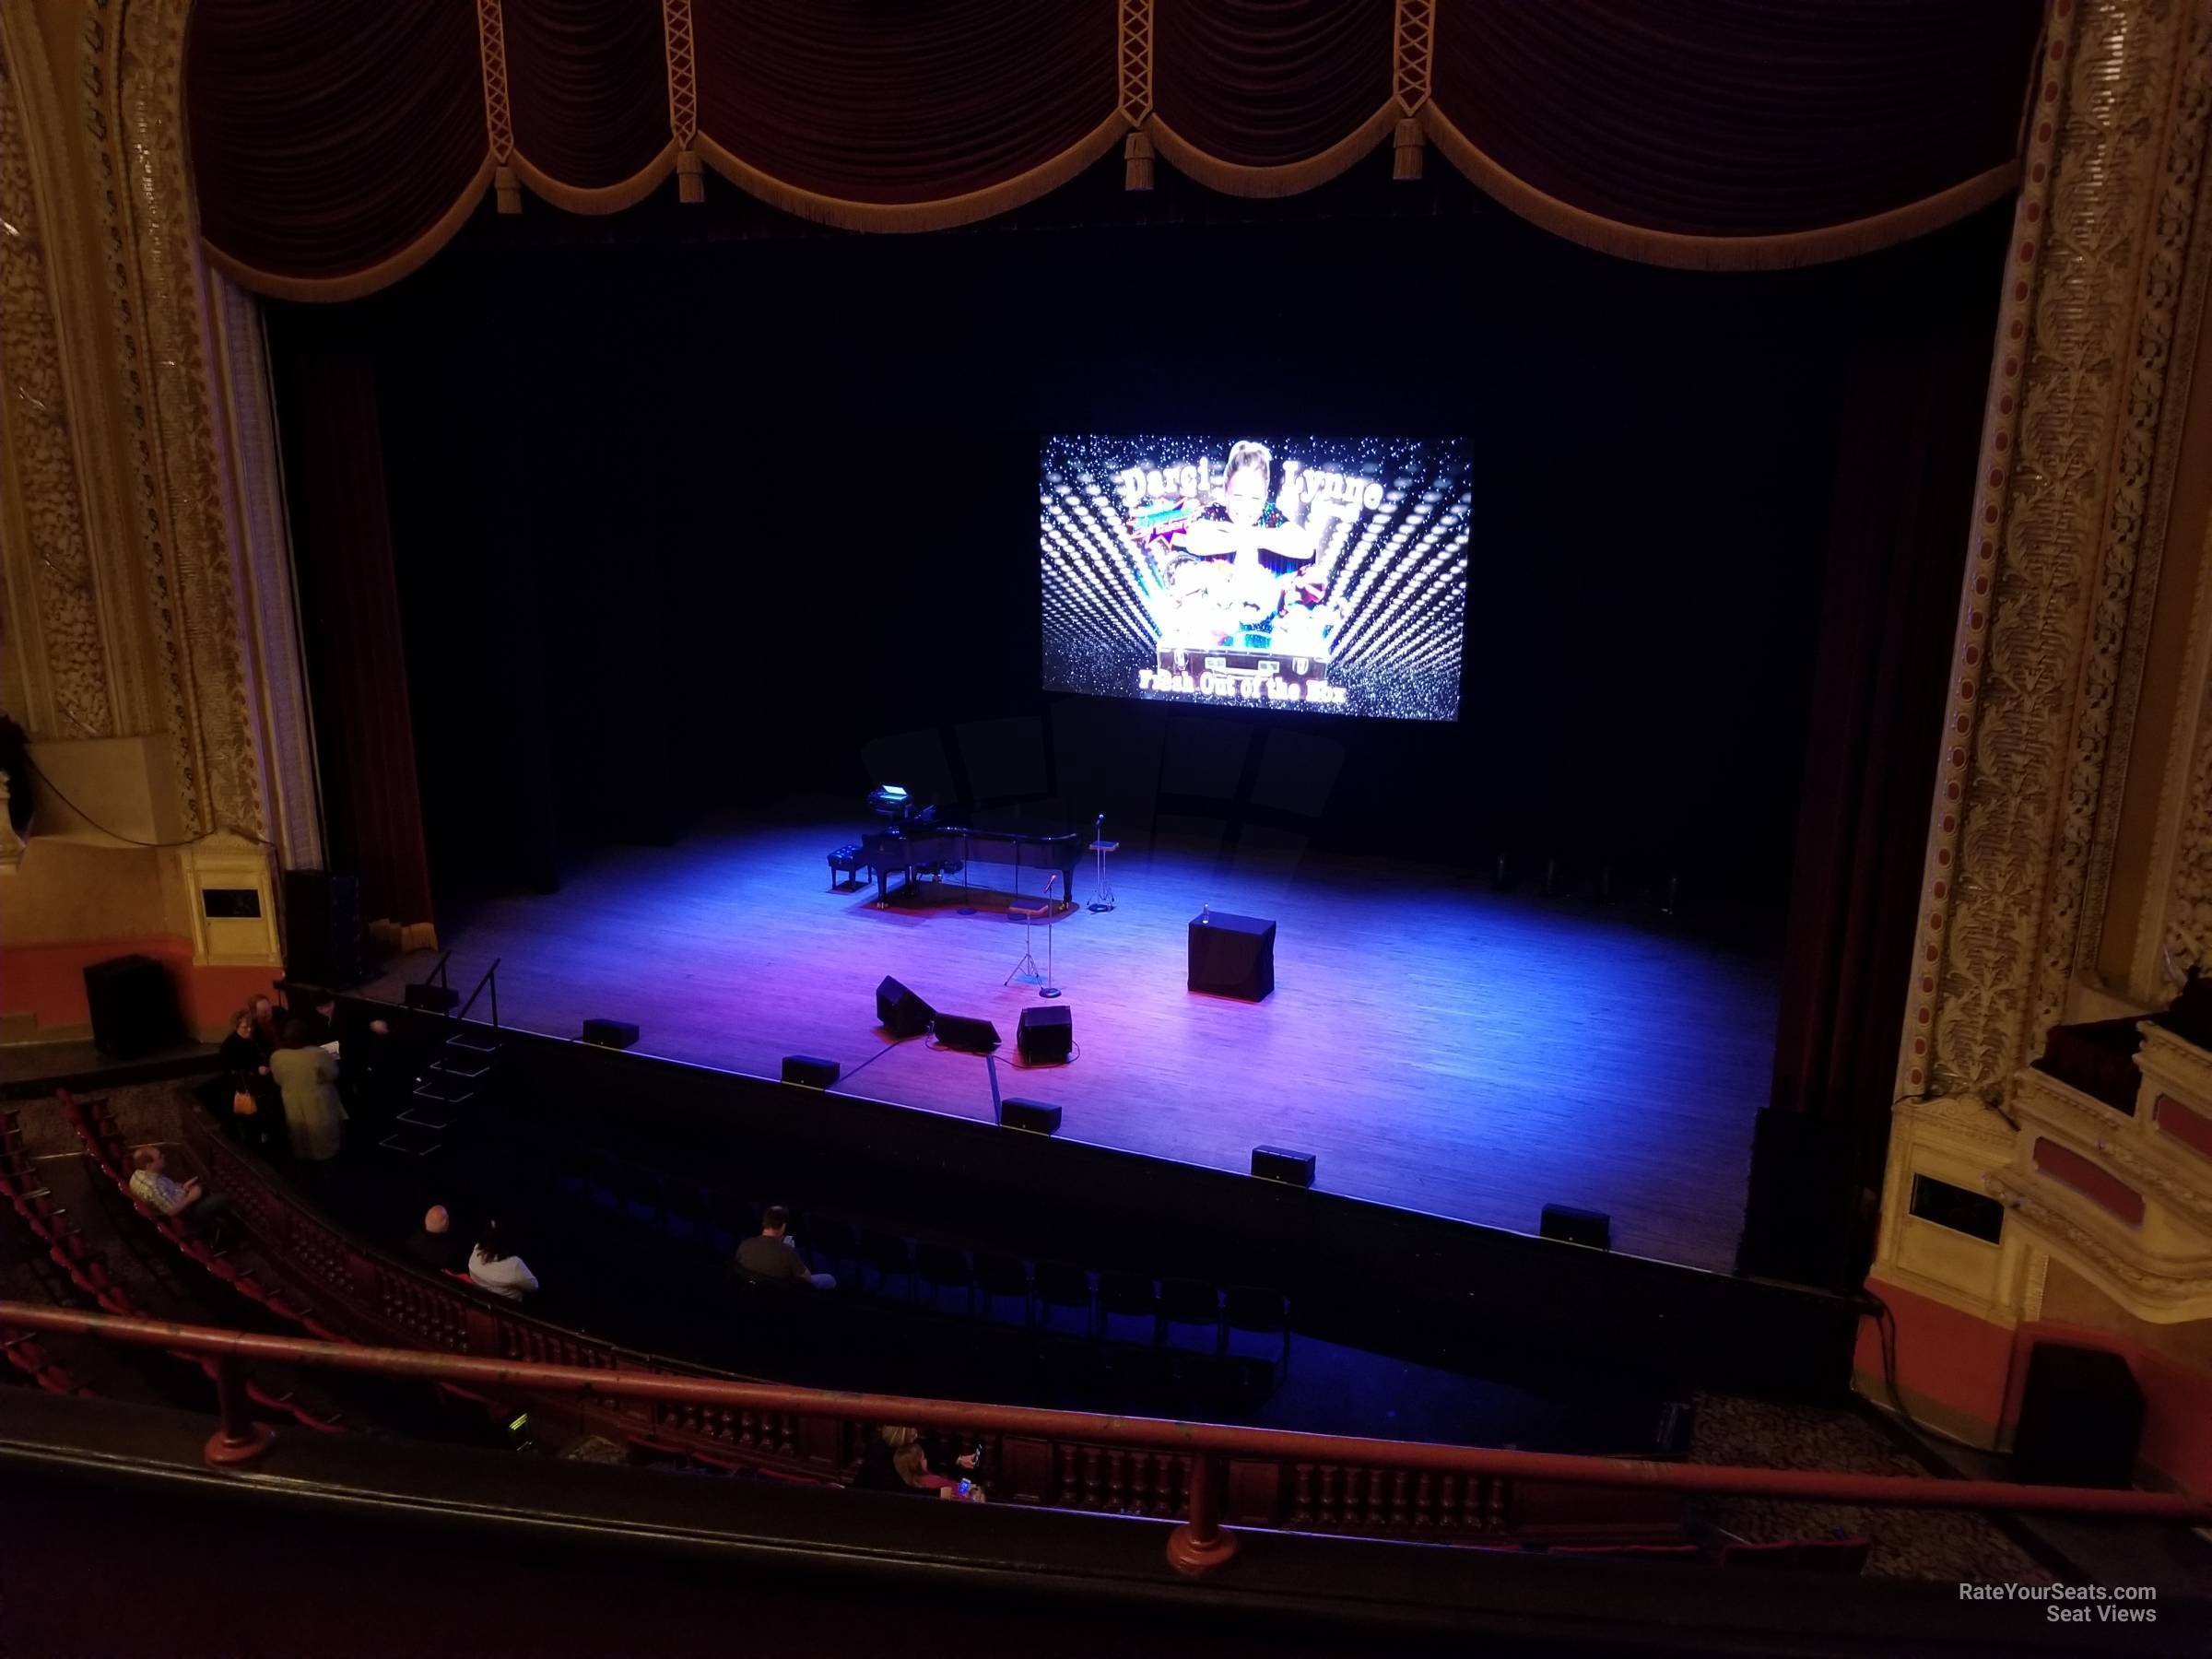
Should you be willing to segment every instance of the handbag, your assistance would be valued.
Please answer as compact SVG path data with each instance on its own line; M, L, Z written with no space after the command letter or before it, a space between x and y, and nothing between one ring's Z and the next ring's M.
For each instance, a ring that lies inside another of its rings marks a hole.
M250 1090L241 1088L236 1091L233 1096L232 1110L234 1117L251 1117L258 1114L258 1101Z

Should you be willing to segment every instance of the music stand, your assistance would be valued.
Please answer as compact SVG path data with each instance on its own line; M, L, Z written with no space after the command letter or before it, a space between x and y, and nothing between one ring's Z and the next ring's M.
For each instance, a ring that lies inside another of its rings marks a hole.
M1094 900L1087 907L1092 912L1111 912L1116 908L1116 897L1107 880L1106 866L1106 854L1119 851L1119 842L1103 839L1103 814L1095 819L1093 841L1088 847L1095 855Z

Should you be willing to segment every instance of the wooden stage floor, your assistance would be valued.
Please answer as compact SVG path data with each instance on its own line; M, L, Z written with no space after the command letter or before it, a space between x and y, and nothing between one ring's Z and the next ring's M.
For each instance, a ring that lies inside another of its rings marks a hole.
M1116 911L1070 911L1052 926L1055 975L1074 1017L1077 1058L1066 1066L1021 1070L1012 1042L1019 1010L1041 1004L1034 987L1001 985L1023 951L1022 926L1005 915L1006 868L974 867L976 914L957 914L958 879L943 888L943 908L877 910L872 890L828 891L827 850L859 836L857 815L742 823L694 832L675 848L608 851L571 872L560 894L489 900L445 930L454 985L469 985L496 957L502 1020L535 1031L573 1036L588 1016L637 1020L643 1053L772 1077L790 1053L841 1060L843 1093L988 1122L993 1105L983 1060L915 1041L890 1045L874 1024L874 987L890 973L944 1011L992 1018L1002 1032L1001 1090L1063 1105L1065 1137L1237 1171L1258 1143L1313 1151L1321 1188L1529 1233L1547 1200L1609 1212L1617 1250L1725 1272L1741 1230L1754 1117L1769 1088L1776 1008L1774 965L1760 954L1698 940L1649 912L1489 890L1456 874L1318 857L1222 869L1211 850L1159 845L1115 860ZM1258 1006L1191 994L1185 988L1186 924L1206 904L1277 920L1275 995ZM363 990L394 998L431 959L416 956ZM1075 897L1092 897L1087 855Z

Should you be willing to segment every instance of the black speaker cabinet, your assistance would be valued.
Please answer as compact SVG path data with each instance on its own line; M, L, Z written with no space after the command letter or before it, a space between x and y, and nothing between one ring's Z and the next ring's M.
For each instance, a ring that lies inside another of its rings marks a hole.
M1253 1176L1309 1189L1313 1183L1315 1171L1315 1154L1265 1146L1253 1147L1251 1172Z
M988 1020L939 1013L934 1018L934 1031L939 1042L947 1048L980 1053L989 1053L999 1046L1001 1038L994 1025Z
M358 883L354 877L318 870L294 870L286 872L284 924L287 977L335 989L352 987L364 977Z
M182 1042L183 1034L173 991L162 963L144 955L130 955L87 966L82 971L96 1048L102 1053L115 1059L130 1059Z
M1030 1065L1066 1063L1071 1058L1073 1047L1072 1010L1063 1006L1026 1008L1019 1014L1018 1029L1018 1049L1024 1064Z
M798 1084L827 1090L838 1081L841 1074L841 1066L838 1061L803 1055L787 1055L782 1058L781 1075L782 1082Z
M1567 1241L1600 1250L1610 1250L1610 1224L1609 1214L1555 1204L1546 1204L1541 1212L1540 1233L1543 1238Z
M1007 1098L1002 1101L999 1121L1002 1126L1046 1135L1055 1135L1062 1124L1063 1108L1017 1098Z
M2040 1342L2031 1350L2014 1442L2013 1477L2023 1483L2122 1488L2132 1486L2135 1461L2145 1412L2144 1395L2124 1358L2108 1350Z
M1865 1273L1866 1242L1855 1219L1854 1147L1851 1123L1768 1107L1756 1119L1751 1172L1736 1265L1742 1274L1830 1288L1855 1285Z
M877 1021L896 1039L911 1038L928 1030L935 1017L934 1010L921 998L894 978L887 976L880 982L876 994Z
M581 1038L582 1041L595 1045L618 1049L626 1049L634 1045L640 1039L640 1028L636 1023L603 1018L587 1018L583 1023Z

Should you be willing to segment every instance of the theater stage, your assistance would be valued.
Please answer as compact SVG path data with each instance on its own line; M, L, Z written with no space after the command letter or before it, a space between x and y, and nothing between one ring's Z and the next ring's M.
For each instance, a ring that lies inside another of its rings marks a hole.
M1041 1005L1034 987L1001 985L1023 952L1023 927L1004 913L1010 869L975 865L977 914L959 915L957 877L938 908L877 910L872 890L830 891L826 852L860 835L855 813L747 821L693 832L675 848L606 851L572 870L559 895L488 900L443 928L454 985L467 987L496 957L501 1020L539 1032L571 1036L593 1015L636 1020L643 1053L771 1077L790 1053L841 1061L841 1093L987 1121L994 1108L984 1061L918 1040L891 1045L874 1025L874 987L889 973L944 1011L992 1018L1003 1035L1000 1089L1064 1106L1064 1137L1226 1170L1244 1171L1255 1143L1313 1151L1321 1188L1529 1233L1547 1200L1610 1212L1616 1249L1700 1267L1730 1268L1742 1219L1754 1118L1770 1088L1776 971L1762 954L1706 942L1648 911L1491 890L1460 874L1322 856L1239 863L1200 847L1129 844L1109 869L1118 909L1069 912L1052 925L1055 976L1073 1016L1077 1058L1065 1066L1020 1069L1013 1041L1019 1011ZM1189 994L1184 985L1187 923L1206 905L1277 920L1276 993L1257 1005ZM394 1000L434 959L418 954L361 989ZM1087 854L1075 897L1093 896ZM1025 893L1038 894L1041 873L1022 872Z

